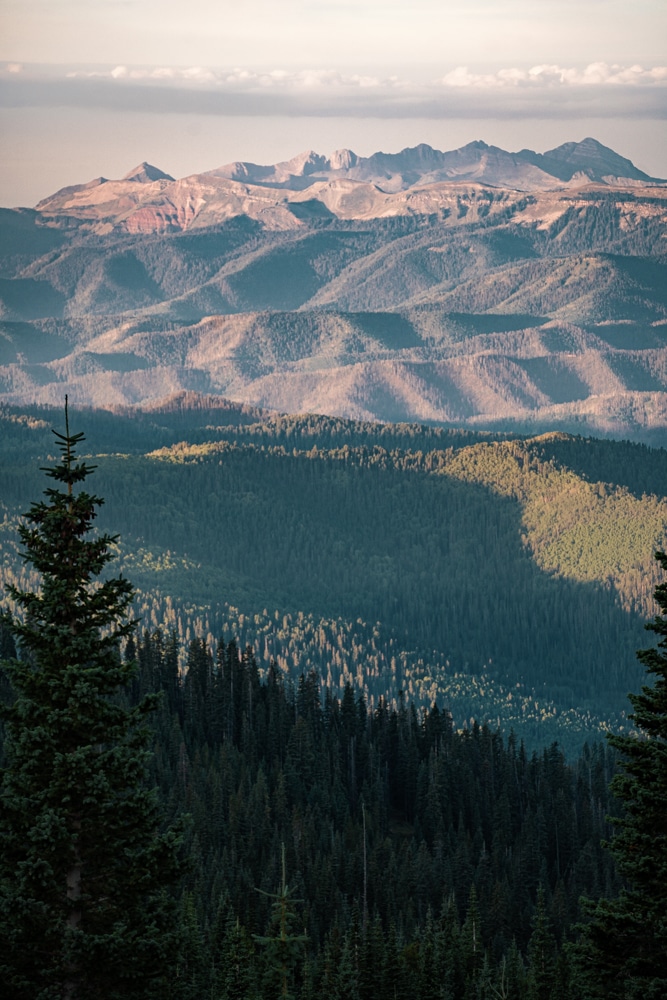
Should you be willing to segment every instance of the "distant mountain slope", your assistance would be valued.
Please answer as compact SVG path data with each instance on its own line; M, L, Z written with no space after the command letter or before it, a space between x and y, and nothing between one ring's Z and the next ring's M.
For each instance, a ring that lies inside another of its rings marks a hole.
M479 142L445 154L426 146L364 158L345 150L326 158L311 152L271 167L241 164L177 181L145 162L118 181L99 180L60 191L35 209L0 212L0 401L57 403L68 390L71 399L100 406L144 403L178 391L213 393L287 412L312 411L364 419L433 421L470 426L581 429L661 442L667 425L667 190L593 139L544 152L507 153ZM517 189L516 178L536 177L531 191Z
M594 181L614 182L621 178L643 182L650 182L655 180L636 168L630 160L621 156L590 137L578 142L567 142L541 155L528 150L523 150L516 156L524 161L532 162L551 176L567 182L584 177Z

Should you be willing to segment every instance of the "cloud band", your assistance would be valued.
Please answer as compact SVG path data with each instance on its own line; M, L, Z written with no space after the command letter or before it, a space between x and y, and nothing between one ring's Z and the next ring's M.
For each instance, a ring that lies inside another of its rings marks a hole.
M182 68L163 67L143 69L120 66L109 69L73 70L56 78L28 72L12 63L0 71L0 107L54 107L63 106L131 112L199 114L225 116L333 116L385 118L517 118L636 117L656 119L667 118L667 67L615 66L595 62L581 71L547 64L526 70L504 68L488 74L472 73L462 66L427 84L417 84L394 77L383 78L330 71L262 72L240 69L215 71L200 67Z

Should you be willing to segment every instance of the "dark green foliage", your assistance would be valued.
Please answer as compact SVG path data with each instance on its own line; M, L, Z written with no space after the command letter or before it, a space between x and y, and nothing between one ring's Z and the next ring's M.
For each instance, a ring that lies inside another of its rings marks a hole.
M465 474L463 458L449 475L446 455L430 455L442 475L434 474L414 456L414 473L408 475L411 457L348 451L310 456L260 452L251 447L217 450L193 459L186 472L177 461L105 462L103 474L111 521L118 522L148 551L188 553L184 564L174 559L163 580L201 603L219 595L239 607L310 613L318 617L381 622L398 635L407 635L424 659L436 650L454 671L478 673L493 661L489 679L514 685L519 677L564 708L599 705L601 688L610 706L623 704L635 629L640 635L640 620L628 616L598 580L567 579L542 572L522 539L522 509L513 497L500 497L485 483L461 480ZM368 684L368 694L396 694L398 684L387 690L387 674ZM155 579L155 558L146 567L132 565L132 573L146 583ZM488 569L482 578L469 571L483 560ZM611 646L628 653L610 660ZM216 527L212 532L201 530L206 523Z
M230 911L225 928L225 934L220 952L217 958L217 972L215 978L216 983L215 988L221 1000L253 1000L258 994L256 985L257 971L256 952L251 938Z
M537 906L533 922L533 930L527 947L528 975L528 995L531 1000L551 1000L555 997L556 977L556 959L557 955L556 942L550 927L546 909L543 889L540 887L537 898Z
M514 1000L524 1000L528 986L523 960L536 969L540 927L547 926L553 951L549 972L560 983L557 960L574 921L580 918L578 896L617 888L599 839L609 834L607 786L614 759L603 746L588 748L576 766L568 766L558 746L528 757L523 746L479 725L457 733L447 712L436 708L422 714L404 700L370 710L349 684L337 697L322 688L316 673L303 674L293 687L275 666L261 677L251 651L220 641L215 652L199 639L189 644L188 669L175 690L175 703L160 708L155 776L172 813L191 812L194 821L187 847L191 862L183 899L185 951L175 988L175 1000L213 989L220 996L290 994L302 1000L312 996L354 997L360 1000L462 1000L503 990ZM157 633L143 633L138 644L140 659L153 664L154 684L161 684L172 641ZM282 876L282 844L289 881ZM543 903L537 903L540 884L545 887ZM206 698L195 696L205 684Z
M298 932L296 905L305 901L294 899L286 882L285 848L283 843L281 847L281 881L277 893L263 893L269 898L273 900L270 924L266 935L256 936L255 941L261 946L263 953L263 996L283 1000L294 1000L293 985L295 972L303 956L304 947L308 939L306 934Z
M609 846L625 884L617 899L601 899L585 932L583 944L583 970L591 996L621 1000L658 1000L667 996L667 616L667 582L656 587L655 598L662 612L645 626L659 637L658 646L639 651L638 656L654 683L629 696L633 707L631 717L639 732L626 736L615 734L609 736L609 742L620 754L620 773L613 779L612 790L625 806L623 815L613 820L616 832ZM667 556L660 551L655 555L663 570L667 570Z
M641 640L643 614L653 588L647 553L661 543L665 514L661 499L640 494L667 481L665 453L633 445L608 445L557 435L523 441L410 425L386 427L318 417L274 417L200 400L201 410L177 399L154 414L130 419L98 413L88 415L104 452L140 451L131 457L99 455L97 477L107 501L99 521L122 532L123 570L142 590L137 609L149 626L176 627L187 644L196 635L224 635L254 646L260 669L267 670L272 656L296 678L301 669L317 669L330 685L363 688L369 706L404 690L422 708L437 700L449 704L458 726L473 716L515 731L533 745L561 741L568 751L579 750L585 739L622 724L627 691L640 677L632 653ZM14 516L37 485L22 456L48 454L47 430L37 412L6 415L0 445L9 472L1 487L9 522L0 538L6 575L21 572L12 542ZM634 492L586 479L609 473L617 465L617 478ZM156 457L151 450L162 443L171 446ZM579 474L568 471L570 457Z
M16 658L16 648L11 626L11 619L9 615L5 614L0 615L0 661L2 661Z
M320 418L261 420L221 408L226 425L216 430L213 410L200 413L202 450L184 446L156 458L98 459L111 508L106 524L135 514L140 531L174 545L154 548L167 568L177 549L188 554L188 572L163 576L152 556L144 578L177 583L188 610L170 597L140 597L147 628L134 637L124 618L130 588L121 581L88 585L109 557L109 536L86 537L99 501L91 496L78 514L81 534L72 533L73 569L82 574L72 679L73 699L59 705L49 686L72 634L62 628L62 613L43 614L68 591L64 560L39 565L57 581L38 596L32 584L12 591L18 607L35 614L0 626L3 656L13 658L15 635L24 661L8 668L20 681L2 691L9 708L9 761L25 751L50 768L37 726L34 745L17 744L15 720L42 690L49 707L30 708L73 737L93 709L81 700L75 665L84 665L91 683L103 677L104 734L78 755L84 776L99 757L137 782L148 765L169 821L189 812L193 818L180 912L168 925L184 944L168 1000L252 998L285 988L300 1000L330 995L372 1000L461 1000L486 997L574 999L567 950L581 895L615 897L620 882L599 842L610 835L607 787L614 769L614 749L588 745L571 765L557 744L531 754L518 739L471 722L503 671L521 666L534 682L547 670L554 689L593 687L600 704L627 683L622 651L638 622L598 586L544 574L534 560L557 547L527 549L519 533L538 540L551 513L563 518L562 538L619 511L614 549L619 563L632 555L629 541L661 507L598 483L595 489L567 469L568 453L581 472L614 466L605 448L565 437L491 443L432 428L379 428ZM521 731L548 744L547 727L567 735L567 717L546 717L543 700L512 684L504 709L535 721ZM6 784L11 811L5 866L15 866L29 829L20 795L36 777L26 769ZM97 824L109 821L109 842L142 825L141 808L157 820L149 793L123 799L124 831L103 811L102 792L85 804ZM646 459L661 464L662 454L626 445L618 450L626 486L659 484L660 475L644 476ZM281 844L299 919L285 928L286 952L271 901L281 883ZM189 418L176 408L160 417L137 450L185 436ZM250 580L262 614L195 606L212 591L248 594ZM34 525L37 561L43 556L39 531L52 504L67 518L83 495L48 494ZM364 610L370 623L303 614L304 600L317 610ZM471 693L447 711L430 703L442 692L454 692L465 676ZM27 417L17 422L17 453L43 431ZM141 920L151 909L133 886L122 914ZM70 804L61 795L48 814L67 831ZM26 966L40 973L33 939L21 928ZM142 718L154 727L157 754L147 759ZM466 674L453 675L442 648L467 660ZM110 972L105 996L120 996L127 985ZM35 841L35 855L54 866L50 828L48 848ZM577 570L595 571L599 552L590 549ZM465 580L461 567L483 564L489 573ZM20 885L5 879L6 903L14 906ZM20 496L28 481L19 474L5 488ZM175 951L161 933L152 955ZM53 871L67 906L66 873ZM330 451L311 449L320 431ZM54 904L43 920L57 929ZM304 516L322 529L305 533ZM424 647L436 635L444 648ZM212 641L222 621L226 638ZM145 715L160 692L157 712Z
M46 500L33 504L20 531L26 560L41 574L41 590L34 592L8 588L23 616L2 623L18 641L20 658L4 661L14 697L5 708L7 765L2 772L0 826L0 921L3 943L0 965L5 996L30 1000L146 997L167 974L174 947L174 920L165 890L176 874L174 833L158 834L160 815L156 794L145 783L150 735L144 720L155 704L155 693L129 709L123 696L134 672L134 663L120 660L119 641L134 630L126 615L134 592L123 577L95 581L112 557L113 536L91 532L101 499L79 488L93 468L75 460L75 448L83 437L56 434L63 457L45 472L56 484L45 491Z

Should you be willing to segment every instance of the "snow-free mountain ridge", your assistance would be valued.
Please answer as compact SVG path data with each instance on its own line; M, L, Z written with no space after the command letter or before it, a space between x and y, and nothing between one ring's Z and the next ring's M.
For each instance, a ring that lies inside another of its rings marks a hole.
M100 233L110 228L131 232L172 231L218 224L234 217L248 216L273 229L291 229L305 215L354 219L408 215L439 214L451 211L450 203L461 185L526 193L584 187L588 185L639 187L664 184L635 167L632 162L591 138L575 143L567 143L541 154L528 149L513 154L478 140L453 151L441 152L424 143L395 153L378 152L366 158L344 148L326 157L309 149L287 161L267 166L237 161L203 173L176 180L159 168L144 162L117 181L101 177L87 183L64 188L37 204L37 210L50 220L73 218L97 227Z
M349 149L336 150L329 158L309 150L287 161L269 166L243 162L231 163L212 171L207 175L252 183L262 186L299 190L318 182L345 179L372 183L386 191L406 190L416 185L458 181L474 181L528 190L559 186L573 181L607 183L620 178L649 184L656 180L636 168L631 162L590 137L580 142L570 142L541 154L528 149L510 153L481 141L475 141L453 151L441 152L426 144L420 144L394 154L378 152L368 157L361 157Z
M154 166L144 161L124 176L123 180L128 181L133 181L141 183L149 183L160 180L173 181L173 177Z

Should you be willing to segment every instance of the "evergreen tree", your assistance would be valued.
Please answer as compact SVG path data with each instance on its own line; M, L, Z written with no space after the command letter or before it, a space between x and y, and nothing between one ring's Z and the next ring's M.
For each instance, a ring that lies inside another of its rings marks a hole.
M178 1000L197 1000L206 995L208 966L205 957L204 941L198 917L195 892L185 891L181 900L180 926L179 931L181 959L176 970L175 982L176 986L175 994Z
M0 615L0 661L7 659L13 659L16 655L16 649L11 629L11 618L6 612Z
M484 959L484 947L481 935L481 919L477 899L476 889L473 883L470 890L469 902L465 920L461 933L461 954L467 980L466 989L466 995L472 995L476 987L478 978Z
M294 1000L292 989L295 971L303 959L304 947L308 940L307 934L295 933L293 929L297 919L293 903L298 901L293 899L286 881L285 848L283 843L281 851L282 863L281 886L276 894L261 893L274 900L268 936L255 936L255 940L264 947L265 969L264 980L267 1000Z
M640 736L615 734L608 737L610 744L621 753L620 772L612 781L612 791L625 805L624 815L612 820L617 831L609 846L620 874L626 882L617 899L599 901L584 936L582 964L590 995L627 1000L659 1000L667 995L667 584L661 583L654 594L661 611L646 627L661 637L657 646L637 652L639 658L656 680L653 687L643 686L641 693L629 695L634 710L630 717L640 732ZM660 551L655 555L663 569L667 571L667 555Z
M501 962L498 990L499 1000L523 1000L526 992L526 977L525 968L522 957L515 940L513 940L506 957L504 956Z
M220 1000L250 1000L257 995L255 987L255 957L252 939L239 920L230 911L227 918L218 979L221 980Z
M16 649L11 629L11 617L5 612L0 615L0 706L9 703L13 700L13 695L7 674L3 667L3 661L16 658ZM0 715L0 739L4 746L2 719ZM3 748L0 746L0 765L3 761Z
M172 910L165 891L177 872L175 831L159 834L160 818L155 792L146 786L149 733L144 722L156 696L127 709L125 693L135 665L121 660L118 643L134 629L126 614L134 591L123 577L95 580L111 559L114 536L90 534L101 499L79 488L95 467L75 461L75 450L84 435L70 434L66 407L66 434L55 434L62 454L58 464L44 470L55 483L30 509L20 532L25 558L42 576L38 593L8 588L22 616L9 620L10 633L18 640L20 656L3 664L12 686L12 699L4 708L7 764L0 778L0 935L5 945L0 954L0 977L5 997L29 1000L107 1000L148 997L167 974L174 951Z
M550 928L546 908L543 889L540 885L538 891L537 906L533 921L533 931L528 944L527 954L528 962L528 995L531 1000L551 1000L554 994L556 967L556 942Z

